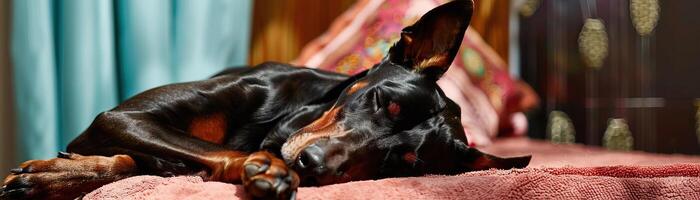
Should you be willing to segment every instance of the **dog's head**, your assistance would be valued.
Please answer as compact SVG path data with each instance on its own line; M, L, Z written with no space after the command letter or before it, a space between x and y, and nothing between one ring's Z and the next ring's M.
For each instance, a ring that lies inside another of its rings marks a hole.
M466 139L460 121L460 111L458 106L444 95L436 82L449 67L458 51L472 14L473 4L472 0L456 0L435 8L424 15L413 25L402 29L400 40L391 48L383 61L367 71L353 77L338 96L335 104L320 117L291 136L283 146L281 150L283 156L290 166L302 175L302 184L310 185L335 183L384 177L409 176L428 173L439 174L452 174L466 171L493 168L525 167L529 162L529 157L512 158L504 159L485 154L465 145Z

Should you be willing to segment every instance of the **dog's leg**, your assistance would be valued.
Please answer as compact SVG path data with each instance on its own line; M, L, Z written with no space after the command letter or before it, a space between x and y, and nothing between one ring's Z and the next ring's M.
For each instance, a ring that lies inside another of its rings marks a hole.
M69 145L68 150L76 153L105 155L124 154L131 155L139 166L139 170L144 174L165 175L169 173L173 175L192 175L192 171L182 171L175 169L169 164L155 164L154 157L178 163L184 163L183 169L203 169L205 173L196 175L202 176L205 180L235 183L242 183L250 194L256 197L269 197L286 198L292 195L299 183L299 177L285 165L284 161L265 151L250 153L229 149L221 145L204 141L193 137L146 114L136 112L120 113L111 112L100 115L86 132ZM97 141L104 141L103 145Z
M67 149L73 154L60 153L58 158L47 160L34 160L23 163L18 169L12 170L12 174L5 179L1 199L72 199L108 183L131 176L145 174L166 176L171 175L198 175L209 181L217 181L233 183L242 183L250 194L255 197L290 198L299 184L299 177L287 167L282 160L265 151L249 153L228 149L220 145L203 141L185 134L178 130L148 117L142 118L138 114L110 113L101 115L85 133L71 143ZM77 154L101 156L81 156Z
M85 156L61 152L58 158L47 160L31 160L23 163L17 168L11 170L12 174L5 178L4 185L0 194L0 199L73 199L105 184L131 176L138 174L137 167L133 159L127 155L117 155L109 157L103 156Z
M180 171L176 167L172 167L155 157L132 151L106 148L108 152L125 152L135 157L123 154L112 156L84 156L74 153L68 153L60 152L58 158L46 160L32 160L22 163L19 167L12 170L10 175L4 180L2 191L0 191L0 199L73 199L89 192L103 185L132 176L145 174L160 175L166 174L173 175L199 175L209 181L218 181L234 183L242 183L247 191L254 197L285 199L293 198L295 191L299 184L299 177L285 165L283 161L269 152L261 151L250 154L234 151L223 151L204 153L200 160L202 164L210 166L210 173L201 174L191 171ZM152 171L156 166L165 171ZM105 153L104 150L95 150L95 153ZM149 168L143 165L151 165Z

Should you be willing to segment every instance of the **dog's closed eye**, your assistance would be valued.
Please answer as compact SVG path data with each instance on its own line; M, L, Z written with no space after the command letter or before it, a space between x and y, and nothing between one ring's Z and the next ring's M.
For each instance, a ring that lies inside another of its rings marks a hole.
M373 94L374 108L375 112L379 112L380 110L384 108L384 102L382 98L382 95L380 90L375 90Z
M375 111L379 112L380 110L385 109L386 109L389 116L393 118L394 118L398 117L401 111L401 106L397 103L393 101L388 101L387 103L387 99L383 99L381 90L375 90L374 95Z

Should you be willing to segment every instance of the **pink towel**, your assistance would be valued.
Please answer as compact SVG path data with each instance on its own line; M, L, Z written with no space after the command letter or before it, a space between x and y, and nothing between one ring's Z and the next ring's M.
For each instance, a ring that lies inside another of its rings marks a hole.
M573 167L551 168L531 168L515 170L492 170L467 173L455 176L433 176L387 179L372 181L362 181L318 187L299 188L298 199L624 199L700 199L700 164L674 164L659 166L618 166L577 168ZM236 199L245 196L241 186L215 182L204 182L198 177L180 177L164 178L152 176L140 176L127 179L104 186L85 196L85 199Z

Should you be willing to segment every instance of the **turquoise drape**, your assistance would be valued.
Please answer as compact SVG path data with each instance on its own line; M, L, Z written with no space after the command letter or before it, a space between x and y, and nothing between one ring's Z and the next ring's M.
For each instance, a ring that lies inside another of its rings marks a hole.
M248 52L252 4L251 0L117 0L82 0L60 1L34 0L14 0L13 4L11 45L18 124L19 160L51 158L85 129L99 112L112 108L120 101L146 89L163 84L202 79L228 66L242 65L246 63Z

